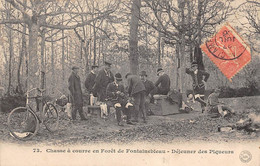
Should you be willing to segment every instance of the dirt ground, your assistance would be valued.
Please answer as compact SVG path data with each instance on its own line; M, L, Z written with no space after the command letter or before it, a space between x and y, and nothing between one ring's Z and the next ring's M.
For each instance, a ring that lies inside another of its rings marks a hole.
M95 116L90 116L87 121L77 121L73 123L67 118L65 113L61 112L60 118L60 122L58 131L51 133L47 131L44 125L41 125L39 132L32 140L26 141L19 141L10 136L7 126L7 120L8 114L2 112L0 115L1 122L0 127L0 138L1 142L30 145L32 144L55 145L87 144L100 143L116 143L123 144L137 142L184 142L191 141L223 142L245 141L249 142L258 140L260 135L260 134L255 132L249 133L244 131L220 132L218 130L218 126L223 126L233 124L245 116L250 112L260 112L260 105L259 107L260 96L256 97L247 97L237 98L221 99L221 100L234 108L236 112L236 115L229 119L219 118L211 118L199 111L194 111L187 114L180 114L164 116L149 116L147 124L140 122L135 125L128 125L126 124L122 127L117 125L115 118L113 116L107 120L102 119Z

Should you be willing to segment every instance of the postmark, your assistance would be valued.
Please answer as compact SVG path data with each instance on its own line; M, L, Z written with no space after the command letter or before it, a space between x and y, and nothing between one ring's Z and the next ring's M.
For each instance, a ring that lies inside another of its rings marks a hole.
M249 46L246 43L231 26L227 23L226 23L215 35L208 39L205 43L201 45L201 48L212 61L221 71L231 82L231 78L236 74L247 64L251 61L251 55Z
M252 157L252 155L249 151L246 150L242 151L239 155L239 159L240 157L241 162L247 163L251 161Z

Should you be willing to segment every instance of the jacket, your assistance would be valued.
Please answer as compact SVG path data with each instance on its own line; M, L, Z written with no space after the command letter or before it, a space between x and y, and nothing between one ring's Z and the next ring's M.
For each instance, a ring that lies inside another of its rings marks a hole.
M159 76L158 80L155 82L155 86L158 87L159 87L160 91L165 92L169 92L170 90L170 79L168 75L166 74L162 74L164 75Z
M186 73L190 75L191 75L193 82L193 88L198 87L204 87L204 83L202 81L203 79L206 83L208 79L210 75L210 74L203 70L198 70L197 74L193 73L195 72L191 70L192 69L186 68Z
M125 90L123 85L121 84L118 85L114 82L110 83L109 83L106 89L107 98L110 100L116 100L120 98L124 98L125 96ZM116 94L117 91L119 91L123 93L124 94L123 96Z
M92 93L93 91L94 83L95 85L96 74L91 72L91 73L88 74L85 81L85 88L86 88L88 92Z
M147 97L155 88L155 86L152 81L148 80L147 80L142 83L144 84L146 91L145 89L146 95Z
M130 96L131 96L140 92L145 91L145 87L143 83L139 77L140 76L135 75L131 75L129 76L128 76L127 80L128 86L128 90L127 90Z
M81 106L83 106L83 103L82 92L80 78L78 75L73 72L72 72L68 80L69 86L69 88L68 86L70 92L72 105Z
M105 69L103 69L99 71L96 77L95 81L94 90L95 92L99 92L103 90L106 90L108 84L114 81L114 76L112 72L110 71L106 72L108 71L105 71Z

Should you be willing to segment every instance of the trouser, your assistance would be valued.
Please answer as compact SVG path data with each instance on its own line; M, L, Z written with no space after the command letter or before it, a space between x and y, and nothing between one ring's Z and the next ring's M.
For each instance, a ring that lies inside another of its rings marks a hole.
M124 108L123 110L124 116L125 114L127 118L126 121L129 122L130 122L131 116L131 112L133 111L133 107L131 106L127 107L129 108Z
M153 103L154 103L154 95L167 95L170 90L171 89L163 89L159 87L154 88L151 92L150 91L151 97L150 102Z
M144 106L146 114L149 112L150 108L150 100L149 96L145 96L145 108Z
M106 89L105 88L101 88L97 94L98 96L98 101L103 102L105 102L106 96Z
M194 86L194 96L195 100L199 102L201 106L202 112L203 112L205 111L206 103L204 99L205 90L205 86L199 87L200 86L196 86L195 88Z
M167 95L170 90L171 89L165 89L158 87L157 87L150 93L154 95L156 94L161 95Z
M218 111L222 116L226 116L225 115L224 111L227 111L227 113L234 113L234 110L228 106L220 104L220 105L217 106L218 110Z
M78 106L74 105L73 107L72 105L72 120L76 120L76 114L78 110L81 120L85 119L85 117L83 111L83 107L82 106Z
M116 118L118 123L122 121L122 117L121 119L122 115L122 107L117 107L115 108L116 110Z
M134 102L134 109L135 109L134 114L134 118L137 122L139 117L139 112L142 113L144 121L145 120L146 120L145 102L145 91L140 91L142 92L139 92L135 94L133 94Z
M234 112L234 111L231 107L221 104L213 106L209 106L209 113L214 114L218 114L218 116L220 115L224 117L225 115L229 114L233 114Z
M126 114L127 120L126 118L127 122L130 122L131 116L131 114L132 106L130 106L127 108L125 108L125 107L127 103L126 101L117 101L119 102L111 102L111 104L109 104L109 108L111 106L115 107L115 111L116 109L116 115L117 121L118 123L122 121L122 112L125 116ZM116 103L120 103L121 107L116 107L115 106Z

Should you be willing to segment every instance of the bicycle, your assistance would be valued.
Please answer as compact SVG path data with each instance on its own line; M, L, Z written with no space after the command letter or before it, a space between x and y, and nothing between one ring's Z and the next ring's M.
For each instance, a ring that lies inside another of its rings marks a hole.
M55 106L50 102L45 101L43 93L46 90L37 88L34 88L26 92L26 106L24 107L18 107L12 110L9 115L8 118L8 127L11 135L16 138L20 140L28 140L30 139L36 135L40 127L40 123L43 123L46 127L48 131L53 132L57 130L59 122L59 115L57 110ZM39 117L29 104L29 99L35 99L37 107L37 111L41 112ZM36 90L41 94L31 97L29 97L29 93L30 93L35 90ZM42 105L40 107L39 104L39 100Z

